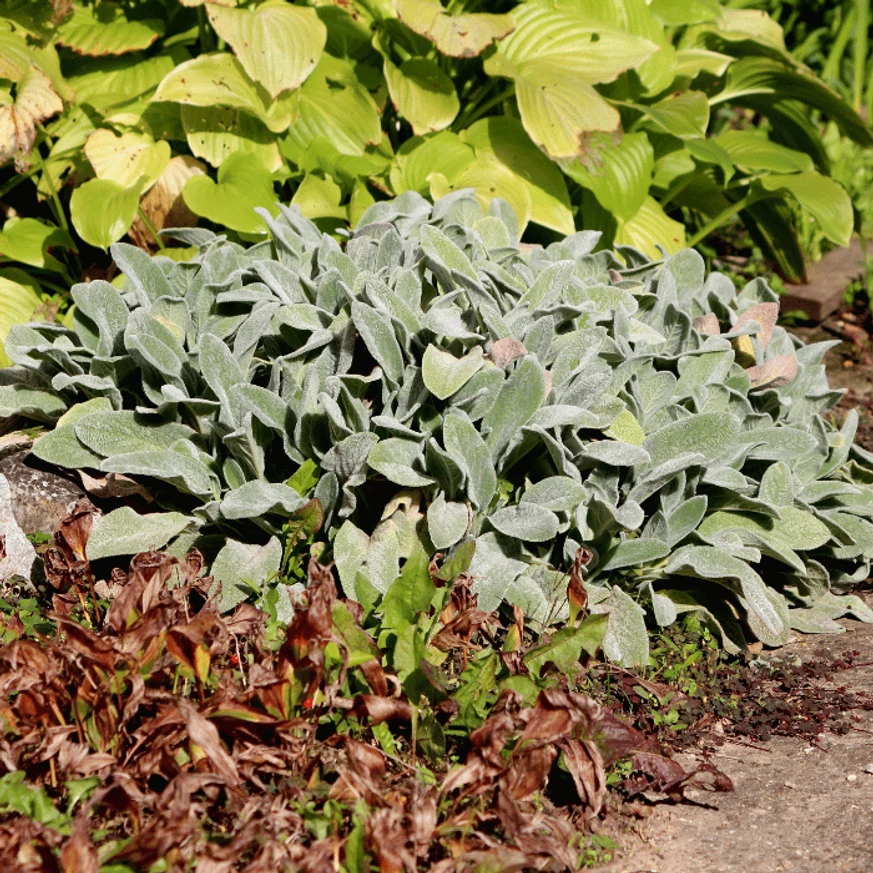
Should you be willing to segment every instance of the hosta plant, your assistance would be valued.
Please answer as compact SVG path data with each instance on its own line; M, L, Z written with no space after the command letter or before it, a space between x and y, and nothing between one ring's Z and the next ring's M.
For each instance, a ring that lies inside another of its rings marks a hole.
M247 248L201 229L179 232L199 253L181 264L120 243L112 253L126 280L121 290L103 280L74 286L74 327L35 324L13 327L5 349L15 365L2 375L0 415L27 415L56 425L32 449L39 458L59 465L148 478L164 511L138 516L125 507L100 518L87 544L90 560L175 542L180 549L213 535L224 539L211 571L224 581L223 605L229 608L279 568L288 527L314 534L320 524L346 596L371 605L393 584L407 561L440 552L467 560L481 608L490 610L507 600L541 623L578 614L580 581L584 581L590 611L610 613L605 651L626 664L646 660L645 618L666 626L689 609L703 614L733 648L750 636L776 646L792 629L835 631L834 618L848 611L873 620L861 601L842 592L867 575L873 551L873 455L854 445L855 413L838 430L822 416L840 396L829 388L821 360L829 344L803 345L778 325L776 296L759 277L738 293L730 279L711 273L692 249L654 261L632 247L594 253L599 233L581 231L545 248L518 246L519 222L506 202L495 198L486 214L471 192L462 190L431 204L413 191L371 207L342 246L290 207L263 214L272 238Z
M512 202L522 226L532 223L540 241L584 227L603 230L603 245L630 244L657 258L657 242L674 252L740 216L786 277L801 277L805 267L789 202L798 204L836 244L846 244L852 231L852 202L833 179L812 112L818 111L864 147L873 144L869 128L852 108L786 51L781 27L764 13L723 6L715 0L534 0L488 4L431 0L322 0L312 5L275 0L144 0L134 3L82 0L6 0L0 11L0 197L14 209L0 234L0 256L38 270L44 290L70 272L79 279L75 250L99 262L99 249L125 237L146 249L162 245L156 230L203 220L248 239L265 237L266 225L252 208L290 199L325 229L357 220L371 202L412 190L430 198L473 186L485 208L495 194Z

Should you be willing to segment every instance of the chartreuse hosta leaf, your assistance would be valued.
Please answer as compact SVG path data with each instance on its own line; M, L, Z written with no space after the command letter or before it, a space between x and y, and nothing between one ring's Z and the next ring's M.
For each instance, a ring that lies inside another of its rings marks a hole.
M513 15L507 14L472 13L456 15L450 14L438 0L396 0L397 17L410 29L432 41L441 53L452 57L467 58L481 54L495 39L501 39L511 32L515 25Z
M98 179L110 180L125 188L137 186L142 193L153 185L165 170L170 158L170 146L166 141L156 142L147 134L127 133L117 136L110 130L101 128L89 136L84 149Z
M828 389L821 360L826 347L797 347L777 321L777 296L759 279L740 291L725 277L706 276L702 257L688 249L650 262L639 250L593 253L598 235L581 232L533 252L515 247L520 221L505 200L458 190L432 207L417 191L429 183L417 149L456 179L488 157L534 205L547 186L547 175L521 166L533 145L509 119L477 128L467 141L443 131L404 153L391 178L410 187L398 199L370 204L342 246L300 213L316 182L340 210L337 182L314 174L294 206L273 207L271 174L249 154L224 158L217 188L187 184L188 206L238 211L242 233L263 226L273 238L248 248L202 229L179 232L196 254L184 265L121 243L111 249L124 280L75 286L73 329L39 322L11 328L6 349L16 366L0 371L0 416L21 415L58 424L33 449L47 463L145 478L171 516L142 522L112 514L130 529L96 554L203 536L225 541L210 573L222 581L221 607L227 609L261 589L283 558L277 533L306 506L325 520L316 536L336 565L345 595L370 604L390 590L404 567L439 550L447 561L467 560L480 607L489 611L508 599L540 623L561 612L566 573L583 547L591 556L586 573L592 609L604 615L606 652L626 665L646 660L645 610L663 625L694 609L734 648L748 637L779 645L791 627L830 629L834 617L856 607L836 593L867 572L873 553L873 457L852 445L858 418L850 415L841 431L821 416L839 396ZM348 72L335 58L310 74L301 91ZM643 189L614 192L632 213ZM242 204L260 197L264 210L245 219ZM627 152L645 144L639 131L627 135ZM630 227L647 208L647 199L622 227ZM550 215L560 224L559 196Z
M88 181L76 188L71 195L70 208L72 223L79 236L89 244L104 250L124 236L133 222L139 202L140 192L139 182L128 188L114 181L97 178Z
M61 44L80 54L93 56L118 55L147 48L164 33L164 24L159 18L141 19L128 19L122 4L106 3L98 7L78 5L74 6L72 12L58 27L57 38Z
M385 57L384 72L392 102L400 115L407 119L416 135L442 130L454 120L460 108L460 103L452 81L435 62L424 58L412 58L397 66Z
M326 28L313 9L294 6L281 0L270 0L249 10L207 3L209 20L218 35L230 45L245 70L253 80L262 84L273 98L277 97L282 91L297 89L314 69L324 48L327 36Z
M639 67L658 47L644 38L606 27L567 7L555 9L544 3L528 3L513 12L517 28L498 44L498 51L485 61L485 71L492 76L503 76L514 80L521 119L532 140L551 156L559 159L586 158L593 152L589 147L592 132L614 132L620 129L619 113L594 90L593 84L612 81L627 69Z

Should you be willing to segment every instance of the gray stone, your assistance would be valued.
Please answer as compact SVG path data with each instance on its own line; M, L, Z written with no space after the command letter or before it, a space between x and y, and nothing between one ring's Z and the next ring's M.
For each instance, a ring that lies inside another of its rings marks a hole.
M69 506L85 494L83 490L65 477L31 466L28 460L29 448L18 446L4 456L0 448L0 473L8 482L15 520L26 536L39 532L50 534L57 530L60 520L67 515Z
M0 474L0 595L6 594L6 587L19 577L27 584L31 582L31 577L36 554L35 549L17 522L13 512L13 499L10 483L4 475Z

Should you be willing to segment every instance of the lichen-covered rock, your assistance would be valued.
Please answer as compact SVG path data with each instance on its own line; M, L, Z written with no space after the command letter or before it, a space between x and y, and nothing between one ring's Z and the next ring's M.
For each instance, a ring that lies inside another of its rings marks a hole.
M56 530L61 519L67 515L69 506L85 494L80 487L63 476L31 466L28 456L29 446L24 446L4 456L0 455L0 473L8 483L14 519L27 536L38 532L50 534Z

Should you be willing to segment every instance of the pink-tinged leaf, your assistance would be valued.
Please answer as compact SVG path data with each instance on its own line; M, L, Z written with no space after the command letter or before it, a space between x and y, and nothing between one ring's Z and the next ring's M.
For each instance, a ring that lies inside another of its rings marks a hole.
M746 372L752 381L752 388L774 388L790 383L798 373L798 363L796 355L792 353L775 356L763 364L747 368Z
M733 333L751 322L758 322L761 327L761 331L757 333L757 337L761 343L763 349L766 349L772 337L779 313L778 302L767 302L753 305L743 313L731 329Z
M713 312L706 315L698 317L693 321L693 326L698 332L710 335L720 335L720 327L718 319Z

